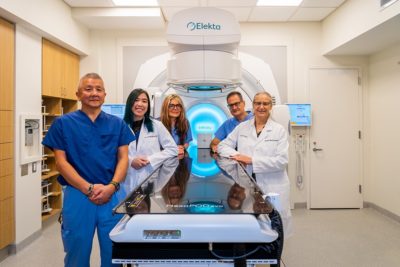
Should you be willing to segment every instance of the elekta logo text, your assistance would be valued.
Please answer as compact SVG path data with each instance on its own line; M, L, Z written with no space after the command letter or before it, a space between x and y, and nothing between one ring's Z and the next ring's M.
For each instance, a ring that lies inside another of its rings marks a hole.
M211 23L193 22L189 22L187 25L187 27L190 31L197 30L221 30L221 25Z

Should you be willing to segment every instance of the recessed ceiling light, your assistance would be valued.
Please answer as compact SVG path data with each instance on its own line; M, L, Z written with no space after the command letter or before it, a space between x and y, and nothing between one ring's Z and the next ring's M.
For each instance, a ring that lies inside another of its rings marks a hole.
M258 6L299 6L303 0L258 0L257 5Z
M115 6L158 6L158 4L157 0L112 0Z

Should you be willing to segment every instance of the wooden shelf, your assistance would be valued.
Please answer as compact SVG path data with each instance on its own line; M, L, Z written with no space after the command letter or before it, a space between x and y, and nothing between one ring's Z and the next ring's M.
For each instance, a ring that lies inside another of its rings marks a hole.
M41 115L49 117L58 117L62 115L60 114L56 114L44 113Z
M42 221L45 221L56 215L58 215L61 211L61 209L54 209L54 208L48 213L46 213L42 214Z
M61 194L61 192L59 192L53 191L55 192L50 192L52 193L48 196L50 197L54 197L62 195Z
M42 180L44 180L48 179L57 175L59 175L59 172L54 170L55 171L50 171L49 173L42 175Z
M42 199L48 197L50 197L55 196L53 197L60 196L61 194L61 192L57 191L52 191L54 192L50 192L46 195L42 195L42 197L41 195Z

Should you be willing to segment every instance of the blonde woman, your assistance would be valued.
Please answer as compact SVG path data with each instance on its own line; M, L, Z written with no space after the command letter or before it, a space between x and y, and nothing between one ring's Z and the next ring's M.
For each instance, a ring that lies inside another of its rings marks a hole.
M186 117L185 110L182 99L178 95L174 94L169 94L164 100L162 105L161 114L161 121L171 134L174 140L178 146L178 154L183 155L185 150L189 145L190 141L192 141L192 135L189 122Z

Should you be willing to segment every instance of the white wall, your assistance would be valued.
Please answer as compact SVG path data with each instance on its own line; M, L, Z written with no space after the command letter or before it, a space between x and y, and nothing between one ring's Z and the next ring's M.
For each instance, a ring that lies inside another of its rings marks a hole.
M32 174L32 163L29 164L29 173L25 176L21 176L20 156L20 146L25 143L20 141L20 114L41 114L41 36L34 33L21 26L16 25L16 40L15 89L15 159L14 163L15 175L15 208L16 230L16 243L17 245L34 233L41 229L41 163L37 161L37 172Z
M322 31L323 42L320 50L325 54L363 34L400 13L400 0L385 9L380 9L379 0L347 0L343 5L323 21L323 33Z
M365 171L365 179L366 183L365 200L371 202L400 216L400 181L399 177L400 169L399 159L400 147L400 126L399 121L400 107L399 103L400 97L400 44L375 54L370 57L369 76L369 107L368 129L369 135L366 150L368 160Z
M123 98L123 74L122 65L123 61L122 54L122 48L127 45L150 46L158 46L167 45L164 31L150 31L95 31L91 32L91 54L81 60L80 71L81 75L90 72L96 72L100 74L104 80L107 93L106 100L107 103L119 103L125 101Z
M33 2L30 0L0 0L0 15L8 19L26 27L51 40L79 54L89 54L89 31L84 27L71 18L71 11L69 6L61 0L36 0Z

